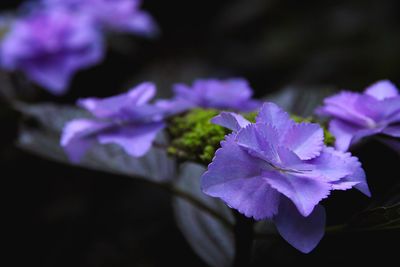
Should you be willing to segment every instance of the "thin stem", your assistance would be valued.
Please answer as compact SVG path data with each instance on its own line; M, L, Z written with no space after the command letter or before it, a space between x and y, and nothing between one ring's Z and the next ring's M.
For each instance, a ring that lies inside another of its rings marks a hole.
M345 224L338 224L340 225L335 225L327 227L325 231L327 234L331 234L345 232L347 227L347 225Z
M252 248L254 237L254 221L251 219L244 216L238 212L234 211L234 214L236 219L236 223L234 228L235 242L235 255L233 265L234 267L249 266L251 260L251 256Z

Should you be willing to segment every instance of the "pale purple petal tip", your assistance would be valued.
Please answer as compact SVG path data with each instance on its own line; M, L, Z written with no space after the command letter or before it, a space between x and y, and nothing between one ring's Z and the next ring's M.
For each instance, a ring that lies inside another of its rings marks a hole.
M242 116L241 115L229 112L222 112L222 113L215 117L211 119L212 124L213 123L229 129L233 131L239 131L240 129L245 127L251 123Z
M62 134L60 144L63 147L71 162L78 163L82 158L85 154L88 149L94 144L96 140L95 133L105 128L107 125L103 123L99 123L95 121L86 119L77 119L67 123L64 128Z
M372 96L378 100L382 100L387 98L391 98L397 96L399 93L397 88L393 83L388 80L383 80L375 83L371 85L365 90L365 94Z

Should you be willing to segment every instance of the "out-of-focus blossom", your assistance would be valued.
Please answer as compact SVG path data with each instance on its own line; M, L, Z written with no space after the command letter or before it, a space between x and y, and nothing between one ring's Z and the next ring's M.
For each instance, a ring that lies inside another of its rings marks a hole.
M107 30L111 31L126 32L130 32L141 35L150 37L156 35L158 32L158 28L156 23L150 14L140 9L142 0L43 0L50 7L65 7L76 12L81 12L92 17L98 25Z
M247 217L252 217L257 220L268 218L273 220L283 238L302 252L308 253L316 246L324 234L325 220L325 211L318 203L328 196L332 190L345 190L355 187L365 194L370 195L364 172L358 159L347 153L340 152L324 145L323 129L317 124L309 123L295 123L288 114L272 103L266 103L261 109L255 123L250 123L239 115L231 113L223 113L212 121L234 131L221 144L221 148L216 152L215 157L202 177L201 182L203 192L211 196L220 198L232 208L236 209Z
M183 84L175 84L174 89L175 97L171 100L164 100L158 101L158 105L176 113L178 113L196 107L238 111L247 112L253 111L260 107L260 102L256 100L252 99L253 92L247 81L243 79L230 79L226 80L208 79L201 79L195 81L191 87Z
M77 103L88 111L96 118L92 119L76 119L66 124L62 133L61 144L72 162L79 162L89 148L97 142L104 144L114 143L120 146L130 155L134 157L140 157L147 153L157 135L164 127L163 117L164 111L148 103L153 98L156 90L154 84L146 82L139 85L128 92L123 94L103 99L92 98L82 99Z
M336 139L335 145L338 150L344 151L348 150L350 146L358 142L365 137L375 135L385 135L395 139L400 138L400 96L397 88L390 81L384 80L375 83L369 87L362 93L357 93L345 91L325 99L324 106L317 109L316 113L322 116L327 116L331 118L329 129ZM400 142L398 139L389 142Z
M6 69L12 71L21 71L31 80L42 86L55 94L61 94L65 92L73 76L77 71L91 66L98 63L102 60L104 52L102 36L93 26L91 20L84 16L74 14L66 10L58 9L33 12L25 17L20 18L16 20L4 37L1 44L0 54L1 66Z

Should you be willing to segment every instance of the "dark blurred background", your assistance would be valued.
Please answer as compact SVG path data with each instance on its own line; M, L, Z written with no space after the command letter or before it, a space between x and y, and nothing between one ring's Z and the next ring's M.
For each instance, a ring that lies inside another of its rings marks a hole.
M123 35L109 35L107 56L102 64L79 73L75 78L68 93L62 97L55 97L34 87L26 99L31 102L51 101L61 103L73 103L78 97L114 95L141 81L148 80L157 82L161 96L167 96L173 82L190 82L197 77L219 77L242 76L249 80L258 98L286 87L297 88L307 94L309 88L329 88L359 90L378 79L389 79L400 85L400 2L396 0L369 1L361 0L324 1L270 0L236 0L168 1L144 0L144 6L156 19L163 34L153 40ZM1 129L0 162L2 180L6 182L4 188L7 192L5 204L10 213L6 218L12 225L10 246L16 255L12 257L15 266L22 266L22 262L40 266L202 266L206 265L192 251L174 223L168 194L160 190L130 179L71 167L41 159L17 149L14 145L18 129L18 114L2 103L0 110ZM279 250L274 250L269 262L265 262L260 265L288 265L295 263L335 265L390 262L398 258L398 232L392 231L327 236L312 254L305 256L293 250L287 255L280 255ZM400 177L395 165L399 163L398 155L378 143L370 142L355 152L364 163L375 200L382 198ZM326 201L330 224L343 222L369 204L369 200L356 191L335 193L334 199ZM22 1L3 0L0 4L2 10L15 9Z

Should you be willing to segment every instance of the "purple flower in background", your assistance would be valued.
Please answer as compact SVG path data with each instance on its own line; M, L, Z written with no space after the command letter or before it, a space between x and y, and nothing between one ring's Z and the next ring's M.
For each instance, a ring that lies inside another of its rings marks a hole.
M202 176L201 181L203 192L211 196L220 198L232 208L236 209L247 217L252 217L257 220L268 218L273 220L279 232L285 240L304 253L310 252L318 243L324 234L325 222L325 212L319 202L330 194L330 190L345 190L355 187L365 194L370 195L364 172L359 161L348 153L344 153L325 146L323 141L324 137L322 128L318 124L308 123L296 123L290 119L289 115L274 104L266 102L261 109L256 119L256 123L250 123L239 115L231 113L223 113L215 118L213 122L233 130L232 134L228 135L221 145L208 169Z
M155 106L148 103L154 96L156 90L154 84L146 82L139 85L128 92L123 94L103 99L91 98L84 99L79 101L79 105L89 111L96 119L77 119L69 122L64 128L61 140L61 144L72 162L79 162L82 157L91 146L97 142L104 144L114 143L122 147L126 153L134 157L139 157L147 153L158 133L164 128L163 115L163 111Z
M65 7L77 12L81 12L93 18L101 27L111 31L129 32L150 37L155 35L158 33L158 29L157 25L151 16L146 12L140 9L142 0L61 0L45 0L43 1L51 7L55 6L58 7Z
M328 116L332 118L329 125L329 129L336 139L335 147L342 151L347 151L350 146L358 142L365 137L380 134L396 138L400 138L400 96L398 90L390 81L385 80L377 82L369 87L362 93L357 93L345 91L325 99L324 106L317 109L317 114L324 116ZM394 140L390 142L395 142L399 143L399 141ZM397 150L400 145L398 143Z
M232 110L246 112L253 111L260 107L260 102L252 99L253 92L247 81L243 79L230 79L226 80L208 79L201 79L194 82L192 87L182 84L176 84L174 87L175 96L173 100L164 100L158 101L158 105L176 113L178 113L195 107L208 108L212 108L224 110Z
M64 93L68 86L72 77L78 70L83 69L98 63L103 59L103 43L101 34L94 28L90 20L85 17L73 14L65 10L57 9L49 11L38 11L17 20L2 41L0 52L1 64L3 68L12 71L18 70L23 72L29 79L37 83L55 94L60 94Z

